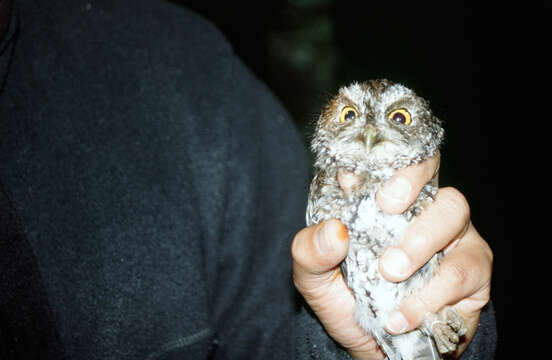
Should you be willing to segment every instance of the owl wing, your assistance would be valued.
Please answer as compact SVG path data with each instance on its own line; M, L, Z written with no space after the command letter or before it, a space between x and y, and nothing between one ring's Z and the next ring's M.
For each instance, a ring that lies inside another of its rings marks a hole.
M306 225L311 226L320 222L326 219L328 215L319 207L320 196L318 195L321 191L319 181L319 173L316 173L311 183L310 190L308 198L306 214Z
M341 210L344 204L343 193L337 182L335 175L330 174L324 170L320 170L315 175L311 183L307 206L306 217L306 222L307 226L310 226L331 218L340 218Z

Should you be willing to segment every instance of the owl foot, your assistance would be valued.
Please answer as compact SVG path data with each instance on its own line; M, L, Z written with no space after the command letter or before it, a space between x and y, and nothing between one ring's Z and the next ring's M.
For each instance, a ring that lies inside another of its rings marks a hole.
M432 313L427 314L424 320L423 325L424 329L433 335L435 342L440 353L448 353L456 350L457 346L460 341L460 337L466 333L467 329L463 319L453 306L445 306L438 314Z

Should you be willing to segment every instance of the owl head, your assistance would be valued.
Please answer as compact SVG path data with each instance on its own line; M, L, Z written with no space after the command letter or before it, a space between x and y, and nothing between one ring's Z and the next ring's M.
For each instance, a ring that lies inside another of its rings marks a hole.
M368 173L375 178L387 178L397 169L413 164L433 156L437 151L444 134L440 121L432 113L427 102L406 87L384 79L355 83L340 89L338 94L332 99L324 109L318 120L312 143L312 149L315 155L315 167L327 169L343 169L357 173Z

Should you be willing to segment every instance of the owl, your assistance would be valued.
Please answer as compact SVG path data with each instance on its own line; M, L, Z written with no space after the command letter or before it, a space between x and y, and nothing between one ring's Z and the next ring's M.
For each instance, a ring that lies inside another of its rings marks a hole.
M343 275L356 300L356 319L361 328L374 337L390 360L431 359L441 359L441 354L455 350L460 337L467 331L463 320L453 307L446 307L437 314L428 314L422 326L410 332L394 336L383 330L388 314L399 306L406 297L422 287L437 271L442 254L438 253L406 281L395 283L384 280L378 269L378 258L388 246L398 244L404 231L413 220L433 198L437 190L437 181L436 177L426 184L413 204L401 214L386 214L378 206L374 197L382 184L401 168L418 163L435 155L443 139L444 133L440 120L433 115L427 102L405 86L383 79L348 85L342 88L323 110L317 122L311 145L315 158L315 174L310 187L306 218L308 226L333 218L338 219L348 227L350 243L347 256L341 265ZM357 180L353 187L341 188L339 178L344 174L354 174Z

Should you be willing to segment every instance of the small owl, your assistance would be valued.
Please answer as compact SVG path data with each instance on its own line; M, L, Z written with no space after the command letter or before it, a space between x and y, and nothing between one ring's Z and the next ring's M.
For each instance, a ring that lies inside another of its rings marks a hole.
M340 89L338 94L328 104L319 118L312 142L312 149L315 154L315 175L311 184L306 217L309 226L331 218L337 218L348 227L350 242L348 255L341 265L343 274L356 299L356 318L361 328L373 335L390 360L441 359L440 353L455 351L459 339L466 331L463 320L453 307L446 307L438 314L428 314L423 326L405 334L393 336L384 330L388 314L399 306L404 298L423 286L437 271L442 254L438 253L407 280L397 283L389 282L383 278L378 269L378 258L387 247L398 244L404 231L414 218L433 197L437 190L436 177L426 184L414 204L401 214L391 215L383 212L376 203L375 194L384 182L390 178L396 170L422 161L435 155L443 138L444 132L439 121L432 113L426 101L404 86L382 79L353 84ZM354 174L359 181L350 188L342 189L338 178L344 174Z

